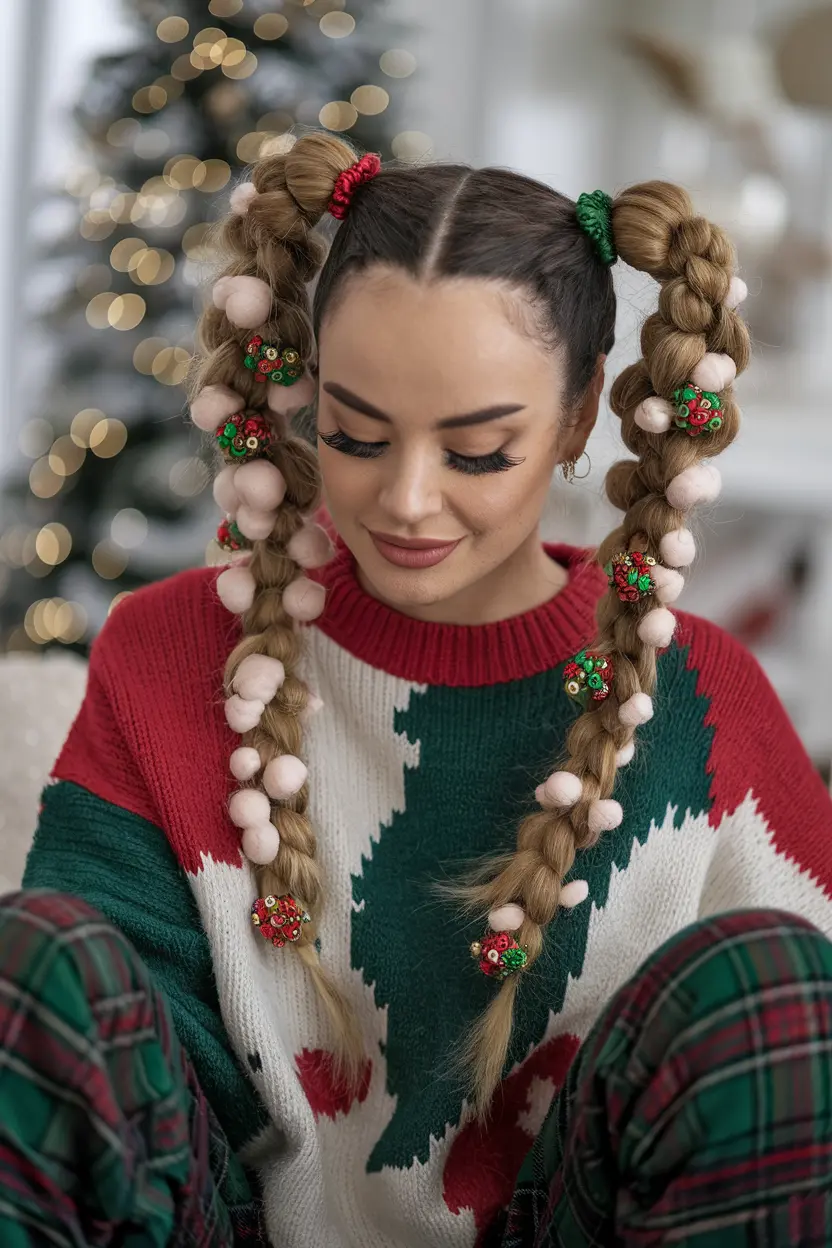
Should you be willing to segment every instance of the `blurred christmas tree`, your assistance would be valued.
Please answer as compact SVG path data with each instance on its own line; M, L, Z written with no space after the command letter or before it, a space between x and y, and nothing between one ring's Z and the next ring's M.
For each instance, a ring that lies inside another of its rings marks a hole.
M314 0L270 0L133 0L137 42L124 52L96 60L75 116L85 139L87 165L74 171L65 191L41 204L40 267L49 292L32 333L48 374L21 431L20 448L33 462L27 478L6 484L0 553L7 567L0 615L7 648L30 648L56 642L84 651L118 595L203 560L216 517L210 494L210 450L184 418L183 380L188 366L201 283L210 271L209 224L226 206L229 187L262 152L286 150L293 128L313 125L346 131L363 148L390 154L389 89L413 70L409 53L390 47L394 33L370 0ZM391 142L394 154L408 159L407 134ZM43 251L43 222L48 222L54 242Z

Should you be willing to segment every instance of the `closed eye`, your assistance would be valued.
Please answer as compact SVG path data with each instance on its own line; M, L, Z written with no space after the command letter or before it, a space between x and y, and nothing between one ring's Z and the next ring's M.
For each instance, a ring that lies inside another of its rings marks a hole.
M489 454L478 456L465 456L449 450L444 452L446 465L453 470L469 475L483 475L506 471L522 463L523 459L510 457L501 448ZM371 442L360 441L349 436L339 428L329 433L319 435L322 442L329 447L343 453L357 458L372 459L379 457L389 445L387 441Z
M319 435L321 440L328 446L345 454L360 458L371 459L378 457L390 443L384 442L363 442L352 438L339 428L330 433Z

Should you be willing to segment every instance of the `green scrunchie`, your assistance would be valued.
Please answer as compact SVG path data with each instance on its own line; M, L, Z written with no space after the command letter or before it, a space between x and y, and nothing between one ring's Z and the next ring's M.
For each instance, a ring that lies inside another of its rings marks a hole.
M603 191L597 190L591 193L582 193L577 200L576 213L579 226L591 239L601 260L608 266L615 264L618 258L612 227L612 198Z

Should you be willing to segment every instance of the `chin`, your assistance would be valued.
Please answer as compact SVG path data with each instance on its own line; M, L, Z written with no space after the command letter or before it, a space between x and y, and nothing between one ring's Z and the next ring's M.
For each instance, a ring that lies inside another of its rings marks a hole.
M409 607L428 607L438 604L455 595L463 587L458 568L454 567L457 551L440 564L425 569L407 569L396 566L384 559L370 542L370 548L354 552L360 569L379 598L395 609L405 610Z

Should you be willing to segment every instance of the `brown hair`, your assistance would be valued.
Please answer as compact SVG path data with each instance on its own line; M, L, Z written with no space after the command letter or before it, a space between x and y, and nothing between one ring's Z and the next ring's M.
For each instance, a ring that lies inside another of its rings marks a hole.
M501 280L526 296L542 341L563 351L568 406L578 403L594 376L597 362L613 345L615 305L611 274L578 224L574 202L532 179L499 169L474 170L457 164L385 169L358 190L319 275L313 309L308 306L307 284L321 266L324 249L312 230L327 208L337 176L356 160L352 149L336 136L313 133L302 137L287 154L262 160L251 175L257 194L245 214L227 219L220 242L232 259L225 273L258 276L273 289L273 317L259 331L265 339L294 344L314 371L315 337L350 276L377 264L396 266L422 278L461 276ZM597 558L603 566L617 552L638 548L658 558L661 539L684 522L665 497L667 486L682 470L725 449L737 432L739 416L729 390L721 392L723 425L706 438L644 432L633 420L637 404L653 394L669 400L707 352L728 353L741 371L748 363L749 343L744 323L725 303L734 266L733 250L724 232L695 213L685 191L664 182L649 182L624 191L613 203L614 240L622 259L660 282L658 310L642 327L642 358L623 372L612 389L612 408L621 419L624 444L638 457L613 466L606 481L607 496L625 513L620 526L601 544ZM645 606L621 602L611 589L597 606L598 633L590 648L613 659L614 679L610 698L579 715L567 738L564 768L582 778L583 796L572 809L534 813L521 823L515 853L485 865L475 882L459 890L469 905L482 913L504 903L519 902L526 916L518 937L533 962L541 951L544 931L557 912L562 884L579 851L595 842L587 821L591 803L614 792L617 753L634 735L619 722L618 707L637 692L653 693L657 650L640 639L637 630ZM286 682L244 743L258 749L263 767L277 754L299 754L307 691L294 673L299 658L299 634L281 604L282 591L299 572L285 545L320 498L315 455L303 441L281 434L270 454L288 484L286 498L270 537L254 543L250 567L256 583L255 601L243 618L244 638L228 659L227 686L243 658L257 652L283 661ZM281 840L275 863L258 871L261 893L291 893L318 914L322 895L306 786L295 797L272 805ZM470 1039L476 1107L484 1112L504 1068L520 975L506 979ZM249 335L233 327L220 310L211 307L200 322L202 361L194 387L224 382L257 407L262 389L242 367L242 346ZM361 1047L348 1005L317 960L312 923L297 946L335 1023L343 1057L353 1064Z

